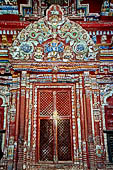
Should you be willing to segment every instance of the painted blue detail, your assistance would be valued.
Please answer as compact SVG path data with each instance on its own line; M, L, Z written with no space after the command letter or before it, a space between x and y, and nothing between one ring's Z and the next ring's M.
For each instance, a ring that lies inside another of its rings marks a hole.
M100 58L100 61L104 62L108 61L106 62L110 62L113 61L113 60L101 60Z
M62 73L63 72L67 73L68 72L74 72L87 71L96 71L96 69L79 69L75 70L76 69L72 70L60 70L58 71Z
M44 53L48 53L54 51L59 52L63 52L64 51L64 47L62 43L60 43L57 47L57 43L53 42L51 45L51 46L48 44L46 44L44 49Z
M0 6L0 10L18 10L18 6Z
M66 39L66 43L69 43L70 39L69 35Z
M83 44L79 44L79 46L78 44L76 50L82 52L80 51L84 51L84 47Z
M88 71L86 70L91 71L96 71L96 69L74 69L72 70L60 70L57 72L62 73L66 73L70 72L70 73L84 71ZM26 69L24 68L20 69L16 69L16 68L13 70L17 71L15 70L20 71L26 71L27 70L27 71L40 72L49 72L49 73L53 71L52 69L46 70L42 70L32 69Z
M96 45L97 40L96 35L93 35L92 38L93 41Z
M9 14L13 14L18 15L18 10L0 10L0 15Z
M30 15L28 14L32 14L32 8L30 7L23 7L23 15L25 16L26 14Z
M109 49L109 46L99 46L100 49Z
M78 8L77 9L77 10L82 9L84 9L85 13L85 17L87 13L87 7L80 7Z
M26 53L28 53L32 50L32 46L30 46L30 45L26 43L26 44L23 45L22 43L22 46L19 48L22 50Z
M44 38L40 36L38 38L39 43L42 44L44 40Z
M106 46L99 46L100 49L113 49L113 45L112 47Z
M0 62L4 62L2 63L6 62L9 62L9 60L0 60Z
M52 72L51 68L50 70L43 70L31 69L26 68L26 70L25 68L19 69L14 68L16 69L13 70L17 71L15 70L20 71L26 71L27 70L28 71L41 72Z

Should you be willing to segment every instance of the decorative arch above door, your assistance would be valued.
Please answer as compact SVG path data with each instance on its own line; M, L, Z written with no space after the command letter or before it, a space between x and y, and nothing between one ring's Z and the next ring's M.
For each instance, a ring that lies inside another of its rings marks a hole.
M46 17L32 23L20 32L10 49L9 54L12 62L20 60L23 61L35 61L36 63L45 62L66 62L85 61L94 61L98 60L96 58L97 50L94 43L90 37L86 30L85 30L78 24L72 21L65 17L61 8L59 5L51 5L51 6L47 11Z

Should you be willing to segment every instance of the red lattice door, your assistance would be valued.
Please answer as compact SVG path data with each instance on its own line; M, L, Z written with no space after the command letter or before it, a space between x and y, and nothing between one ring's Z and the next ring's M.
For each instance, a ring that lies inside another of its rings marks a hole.
M72 145L71 120L71 93L69 89L40 89L38 92L38 120L39 124L38 143L38 161L49 162L57 163L63 161L72 161Z

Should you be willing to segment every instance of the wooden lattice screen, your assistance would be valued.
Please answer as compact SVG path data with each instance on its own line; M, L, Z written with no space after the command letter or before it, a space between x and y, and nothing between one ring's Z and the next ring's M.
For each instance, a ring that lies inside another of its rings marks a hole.
M50 161L54 162L63 161L71 161L72 159L72 147L71 143L72 139L71 134L71 93L69 89L40 89L38 92L38 108L39 122L39 126L40 132L38 136L39 138L39 144L38 142L39 148L39 153L38 157L39 161Z

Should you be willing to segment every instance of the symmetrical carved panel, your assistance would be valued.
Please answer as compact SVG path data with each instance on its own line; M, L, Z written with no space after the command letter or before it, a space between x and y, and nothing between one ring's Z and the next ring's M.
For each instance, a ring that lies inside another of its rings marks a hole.
M96 60L96 56L97 52L94 43L90 37L86 30L83 29L80 25L69 20L68 18L64 17L64 15L59 5L52 5L47 12L47 16L31 24L21 31L14 42L11 48L10 49L10 56L12 59L19 60L34 60L38 62L43 61L59 61L68 62L78 60L83 60L87 61L91 60Z

